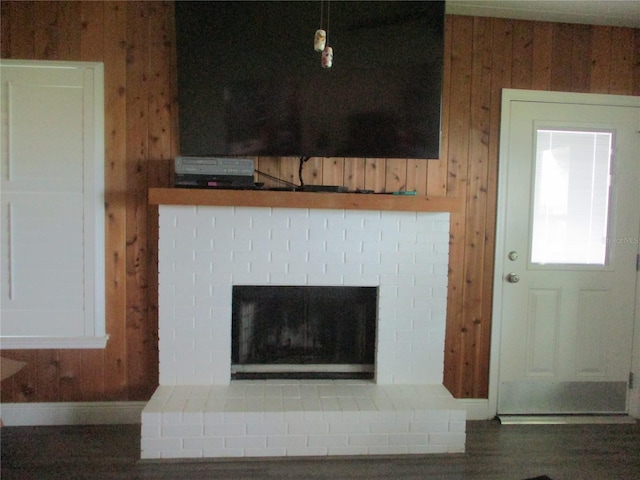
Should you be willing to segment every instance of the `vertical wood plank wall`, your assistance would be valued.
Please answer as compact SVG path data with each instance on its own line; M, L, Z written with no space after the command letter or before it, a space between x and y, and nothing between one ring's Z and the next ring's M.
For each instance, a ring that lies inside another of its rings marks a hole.
M0 58L8 59L103 61L105 65L106 140L106 265L107 329L110 339L105 350L41 350L3 351L1 355L26 361L28 366L1 385L1 402L26 402L147 400L158 384L157 326L157 210L146 203L147 188L171 185L171 163L178 150L175 41L172 2L79 2L1 1ZM304 183L335 184L378 191L408 189L431 196L465 197L465 211L452 217L450 280L445 347L445 384L457 398L487 398L488 378L501 88L507 88L640 95L640 29L562 24L448 15L446 23L443 113L443 141L441 158L428 160L349 158L314 158L305 165ZM256 158L258 170L297 184L298 163L295 158ZM271 186L275 182L265 177L258 179Z

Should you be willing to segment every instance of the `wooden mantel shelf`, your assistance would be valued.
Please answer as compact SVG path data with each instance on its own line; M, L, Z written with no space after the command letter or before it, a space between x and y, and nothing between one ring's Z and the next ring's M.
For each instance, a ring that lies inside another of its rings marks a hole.
M463 198L411 196L384 194L334 193L255 190L230 190L175 188L150 188L149 193L149 203L155 205L185 205L218 206L272 207L291 208L341 209L395 211L437 212L462 212Z

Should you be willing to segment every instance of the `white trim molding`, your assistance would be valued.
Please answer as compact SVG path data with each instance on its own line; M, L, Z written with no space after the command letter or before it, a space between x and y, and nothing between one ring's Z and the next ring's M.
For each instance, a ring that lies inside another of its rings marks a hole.
M108 340L109 334L104 336L88 337L35 337L31 336L19 337L0 337L0 349L5 350L16 349L14 350L33 349L104 349Z
M141 423L141 414L146 402L119 402L71 402L49 403L6 403L0 404L0 417L5 426L42 426L65 425L94 425L117 424L136 424Z
M489 420L495 418L495 411L490 410L489 399L474 399L470 398L468 399L455 399L459 407L467 412L466 421L484 420Z

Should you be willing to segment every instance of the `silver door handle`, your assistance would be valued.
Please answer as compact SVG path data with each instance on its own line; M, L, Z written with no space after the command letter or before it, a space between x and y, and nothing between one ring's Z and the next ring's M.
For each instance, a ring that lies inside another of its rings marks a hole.
M506 280L510 283L518 283L520 280L520 278L518 274L514 273L510 273L506 275Z

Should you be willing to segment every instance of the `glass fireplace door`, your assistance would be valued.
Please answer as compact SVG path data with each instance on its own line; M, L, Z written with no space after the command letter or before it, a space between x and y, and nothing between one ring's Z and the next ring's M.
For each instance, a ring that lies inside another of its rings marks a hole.
M375 348L375 330L377 315L377 287L247 286L234 286L233 291L232 328L232 378L372 378Z

